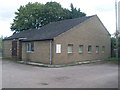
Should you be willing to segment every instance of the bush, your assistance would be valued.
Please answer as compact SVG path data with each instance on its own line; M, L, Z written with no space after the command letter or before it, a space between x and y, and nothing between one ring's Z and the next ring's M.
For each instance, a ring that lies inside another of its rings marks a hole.
M2 51L2 41L3 37L1 35L0 40L0 54Z

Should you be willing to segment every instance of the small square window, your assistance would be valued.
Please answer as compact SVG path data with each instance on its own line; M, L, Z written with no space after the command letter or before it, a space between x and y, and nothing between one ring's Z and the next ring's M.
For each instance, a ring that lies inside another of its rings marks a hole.
M83 53L83 45L79 45L79 53Z
M96 46L96 53L99 53L99 46Z
M90 45L88 45L88 53L91 53L92 51L92 46Z
M73 53L73 44L68 44L67 51L68 49L68 53Z

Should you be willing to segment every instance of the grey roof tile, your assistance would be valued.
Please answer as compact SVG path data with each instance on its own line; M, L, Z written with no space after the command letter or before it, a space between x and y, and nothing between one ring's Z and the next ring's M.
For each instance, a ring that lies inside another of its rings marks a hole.
M94 16L94 15L92 16L87 16L79 18L64 20L56 22L53 22L48 24L44 26L39 29L36 29L23 31L19 33L17 33L5 39L7 40L22 38L28 38L25 40L24 41L40 40L47 40L52 39L57 36L69 30L75 26Z

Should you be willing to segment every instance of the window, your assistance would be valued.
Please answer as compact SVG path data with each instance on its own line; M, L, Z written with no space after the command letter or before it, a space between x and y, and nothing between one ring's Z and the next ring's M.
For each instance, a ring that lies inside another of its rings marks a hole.
M99 53L99 46L96 46L96 53Z
M61 53L61 44L56 44L56 53Z
M92 51L92 46L90 44L88 47L88 53L91 53Z
M68 44L67 51L68 49L68 53L73 53L73 44Z
M27 52L33 52L34 50L34 43L27 43Z
M102 46L102 53L106 52L105 51L105 46Z
M79 45L79 53L83 53L83 45Z

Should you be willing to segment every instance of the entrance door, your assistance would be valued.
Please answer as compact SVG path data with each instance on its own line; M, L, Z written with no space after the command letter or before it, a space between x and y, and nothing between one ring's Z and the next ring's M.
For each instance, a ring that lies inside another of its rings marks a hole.
M12 41L12 57L17 57L17 41Z
M22 59L22 43L23 42L19 41L19 55L16 56L19 56L19 59Z

